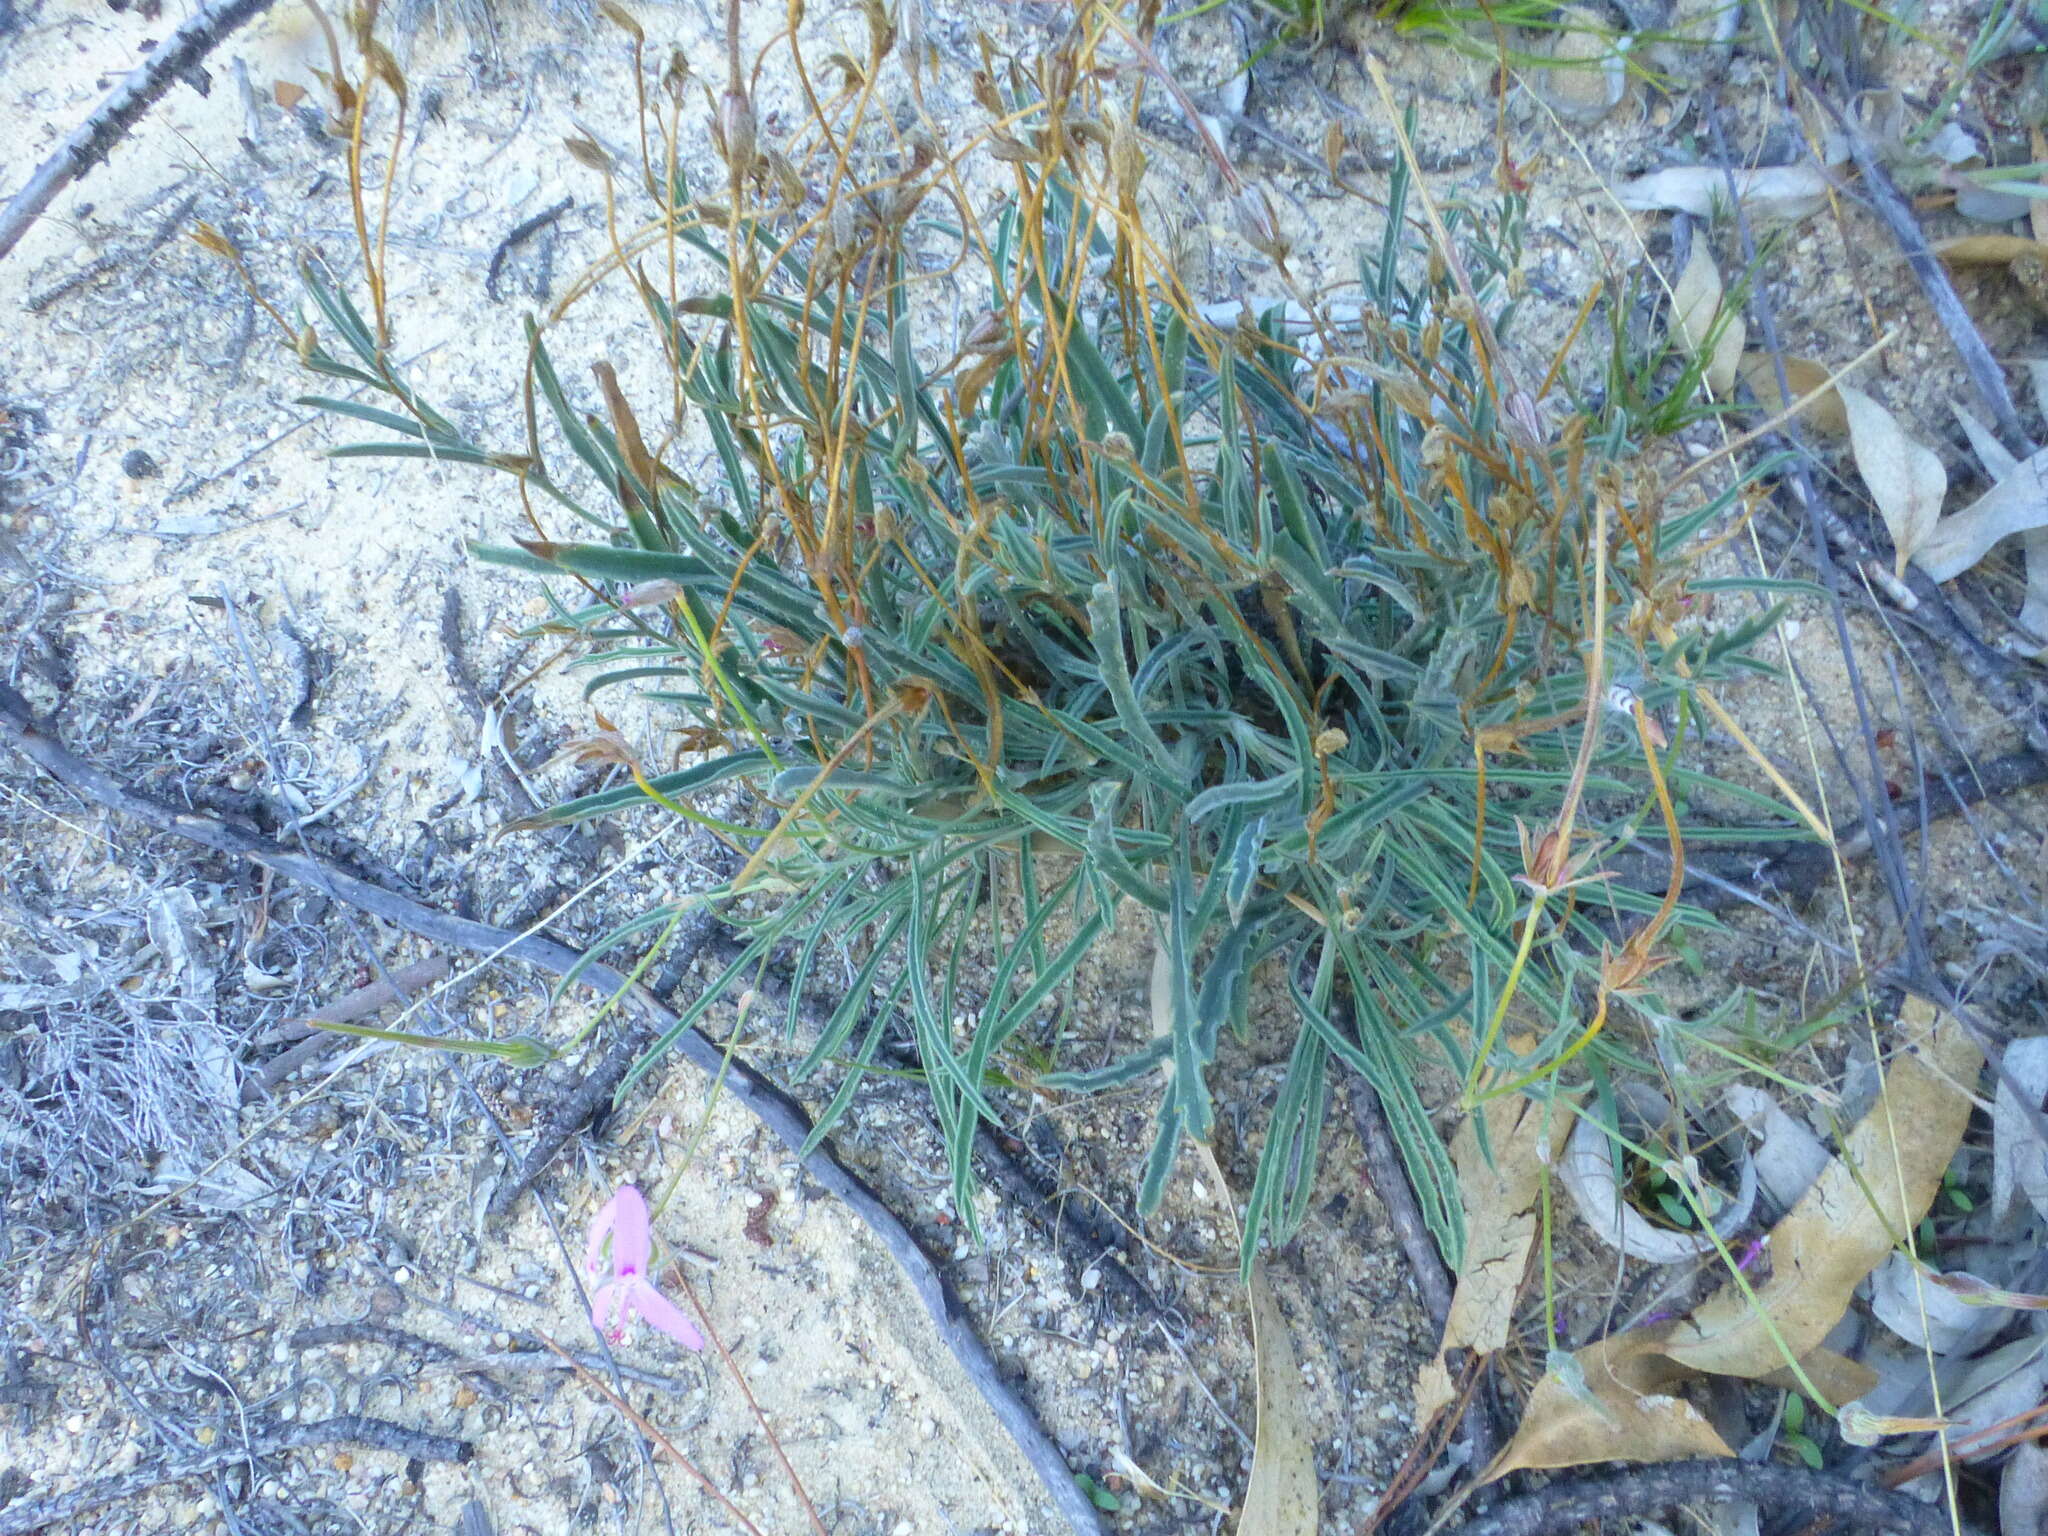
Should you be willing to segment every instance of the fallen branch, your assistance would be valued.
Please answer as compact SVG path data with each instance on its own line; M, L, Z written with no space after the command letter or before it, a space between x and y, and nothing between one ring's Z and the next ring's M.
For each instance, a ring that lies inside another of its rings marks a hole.
M1450 1318L1454 1282L1427 1227L1406 1172L1405 1165L1388 1126L1376 1090L1360 1076L1352 1082L1351 1104L1354 1124L1363 1146L1365 1164L1374 1190L1386 1210L1424 1307L1440 1333Z
M1651 1465L1613 1477L1554 1483L1532 1494L1505 1500L1482 1518L1451 1528L1455 1536L1555 1536L1589 1522L1614 1522L1612 1529L1661 1514L1683 1504L1716 1504L1747 1500L1770 1510L1772 1524L1790 1529L1835 1523L1857 1533L1898 1532L1913 1536L1949 1536L1953 1528L1946 1508L1804 1468L1727 1459Z
M10 1505L0 1512L0 1536L24 1536L171 1483L206 1476L230 1467L287 1451L341 1443L352 1443L418 1460L467 1463L475 1452L470 1441L418 1431L392 1422L355 1415L343 1415L319 1421L287 1425L261 1432L201 1459L101 1479L69 1492Z
M617 993L658 1032L676 1024L678 1016L650 992L602 961L586 963L575 948L538 934L520 934L439 911L306 853L289 849L260 834L157 802L75 755L34 714L21 694L0 683L0 738L76 793L109 810L218 852L254 862L441 945L528 963L557 976L575 971L579 984L607 994ZM939 1269L896 1214L825 1145L801 1162L803 1172L858 1215L905 1274L944 1344L1041 1480L1051 1503L1075 1532L1098 1536L1102 1529L1098 1513L1080 1488L1060 1451L1001 1373ZM807 1142L812 1125L803 1108L768 1079L694 1028L679 1035L673 1049L710 1077L725 1069L726 1092L796 1153Z
M193 75L203 58L227 36L268 9L274 0L217 0L196 13L142 64L132 71L42 165L0 213L0 259L6 256L64 188L104 161L113 148L176 80Z

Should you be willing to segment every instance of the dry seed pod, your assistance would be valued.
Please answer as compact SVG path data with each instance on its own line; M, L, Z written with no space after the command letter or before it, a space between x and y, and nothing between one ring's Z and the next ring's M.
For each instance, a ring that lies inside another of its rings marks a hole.
M643 29L633 16L613 0L599 0L598 11L603 18L629 35L637 46L644 46L645 36Z
M856 217L852 202L841 197L832 203L826 225L833 247L841 249L850 249L855 242L856 230Z
M716 133L730 171L735 177L745 177L753 167L756 140L756 125L752 105L744 90L737 87L729 87L720 97Z
M869 30L871 57L877 60L885 58L894 50L897 34L895 23L884 0L863 0L863 9Z
M691 76L691 68L685 55L680 48L672 48L662 76L662 88L674 104L680 107Z
M603 174L609 175L612 168L610 157L594 140L586 136L579 135L564 139L564 148L579 164Z
M1118 122L1109 142L1108 160L1119 198L1135 198L1143 177L1146 159L1132 121L1126 119Z
M1281 231L1278 219L1270 199L1262 187L1247 185L1233 201L1233 211L1239 232L1253 248L1283 267L1291 250L1291 244Z

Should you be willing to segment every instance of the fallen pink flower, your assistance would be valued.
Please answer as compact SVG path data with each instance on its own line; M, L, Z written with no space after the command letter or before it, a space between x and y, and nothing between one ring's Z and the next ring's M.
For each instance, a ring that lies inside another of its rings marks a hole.
M587 1270L593 1279L609 1273L609 1277L591 1291L591 1319L611 1343L622 1343L631 1319L638 1317L691 1350L702 1350L706 1342L698 1329L674 1303L657 1291L647 1273L651 1251L651 1223L646 1203L636 1187L623 1184L594 1218L588 1232Z

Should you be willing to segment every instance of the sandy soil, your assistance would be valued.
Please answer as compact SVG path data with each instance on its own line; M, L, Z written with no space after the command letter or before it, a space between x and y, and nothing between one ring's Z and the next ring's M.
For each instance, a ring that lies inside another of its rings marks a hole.
M47 1205L14 1191L0 1270L14 1368L3 1499L36 1498L139 1465L186 1464L262 1425L359 1412L475 1444L465 1467L352 1444L235 1463L106 1509L77 1530L449 1530L472 1500L504 1531L728 1529L685 1478L652 1476L634 1437L595 1389L532 1353L539 1335L589 1349L569 1275L584 1224L617 1180L674 1193L659 1225L830 1529L878 1533L1054 1530L1041 1491L860 1223L805 1187L789 1154L687 1067L666 1069L503 1226L482 1215L512 1147L575 1063L533 1079L372 1048L249 1107L222 1076L189 1144L228 1153L227 1174L145 1210L185 1166L97 1170ZM320 816L320 847L397 872L426 898L585 943L651 901L709 883L709 851L649 826L494 843L522 784L545 800L590 774L549 760L592 723L576 682L510 630L541 611L528 582L469 561L462 541L512 530L519 510L500 484L464 471L321 458L349 434L292 402L310 383L230 272L185 237L203 219L235 240L263 293L291 312L300 249L354 271L341 152L281 81L315 91L316 34L288 8L213 56L208 94L182 86L0 266L7 479L0 487L9 673L44 707L64 698L71 741L157 790L226 811L251 794ZM1187 1166L1142 1242L1119 1226L1150 1131L1143 1093L1009 1127L1030 1166L1104 1234L1098 1249L989 1192L983 1250L966 1243L919 1089L885 1084L863 1101L844 1148L947 1268L982 1333L1079 1472L1127 1489L1124 1457L1185 1498L1132 1503L1119 1528L1166 1531L1217 1525L1241 1492L1254 1416L1249 1329L1227 1227ZM512 9L493 43L427 31L405 53L417 110L390 238L399 350L431 397L488 440L517 439L518 322L604 249L602 197L560 145L578 131L621 145L634 136L626 50L618 35ZM1622 212L1611 183L1665 161L1686 101L1633 93L1599 122L1570 127L1521 88L1497 114L1491 67L1366 26L1344 45L1263 60L1242 110L1297 152L1238 128L1228 147L1275 191L1306 282L1342 283L1374 219L1315 168L1327 128L1341 126L1352 175L1383 182L1394 140L1357 63L1360 40L1383 50L1438 195L1488 198L1498 132L1533 185L1521 356L1540 373L1591 283L1664 255L1663 221ZM8 766L6 836L17 840L5 938L26 981L63 986L122 962L130 993L178 994L141 916L166 888L193 894L220 986L186 1024L233 1058L280 1024L421 953L403 938L39 791ZM1409 1447L1412 1375L1432 1341L1347 1127L1338 1125L1308 1228L1270 1267L1299 1352L1331 1530L1362 1518ZM1770 282L1798 350L1840 361L1865 344L1870 316L1906 328L1881 389L1927 422L1952 372L1937 331L1898 265L1861 264L1868 214L1806 225ZM2 194L183 11L41 0L0 34ZM621 1352L629 1400L770 1531L803 1529L803 1512L731 1373L643 1333ZM1232 231L1184 130L1159 127L1148 190L1205 299L1270 293L1273 273ZM935 116L963 99L976 29L1021 50L1059 22L1023 8L972 5L933 19ZM531 980L491 974L435 1003L441 1015L565 1037L589 1012ZM1074 1010L1100 1040L1145 1028L1146 941L1128 936L1092 960ZM1227 1169L1246 1178L1286 1054L1277 1036L1218 1064L1236 1088ZM599 299L557 333L561 356L616 359L630 387L651 368L632 312ZM1817 962L1743 926L1708 967L1740 966L1797 1008ZM1221 13L1175 34L1172 67L1207 102L1222 96L1239 47ZM1760 682L1737 699L1766 751L1803 772L1809 749L1785 684ZM1839 726L1846 708L1831 640L1809 604L1789 644ZM1975 835L1946 827L1927 880L1931 901L1962 900L1985 867ZM721 43L700 5L642 9L651 39L709 65ZM1764 64L1739 57L1721 85L1747 152ZM484 281L503 237L565 197L574 205L513 253L494 303ZM2010 746L2011 722L1963 706L1954 739L1987 756ZM725 1007L712 1020L770 1063L774 1031ZM761 100L767 134L795 121L793 84L771 78ZM814 5L812 53L860 13ZM2025 808L1994 833L2023 864ZM750 45L764 43L782 8L750 7ZM933 286L935 324L960 313L958 293ZM1929 698L1907 692L1894 724L1925 719ZM301 1330L339 1325L348 1342L307 1343ZM534 671L503 714L483 704ZM1143 1290L1104 1279L1112 1258Z

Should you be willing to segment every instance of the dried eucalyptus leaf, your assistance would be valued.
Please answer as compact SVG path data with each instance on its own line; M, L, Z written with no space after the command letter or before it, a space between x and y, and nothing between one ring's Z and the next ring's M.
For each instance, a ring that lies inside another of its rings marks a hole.
M1972 1361L1953 1387L1944 1387L1944 1409L1960 1436L1991 1428L2039 1404L2048 1390L2048 1334L2037 1334L2012 1341Z
M1959 123L1950 120L1924 142L1924 149L1950 166L1965 164L1974 159L1982 159L1983 149L1977 139Z
M1726 1286L1677 1327L1667 1351L1678 1363L1716 1374L1762 1379L1783 1368L1785 1350L1802 1357L1815 1349L1843 1315L1857 1286L1889 1254L1898 1234L1910 1230L1930 1205L1966 1126L1983 1057L1955 1019L1914 998L1900 1013L1900 1046L1885 1075L1882 1101L1849 1132L1840 1154L1769 1236L1773 1273L1750 1297L1739 1286ZM1911 1134L1894 1137L1893 1126L1906 1127Z
M1879 1322L1908 1343L1932 1348L1937 1354L1950 1355L1966 1344L1989 1319L1995 1332L1999 1313L1968 1305L1960 1297L1926 1281L1910 1258L1894 1252L1871 1278L1871 1307Z
M1752 218L1790 221L1805 217L1825 204L1832 186L1819 167L1804 164L1736 170L1732 174L1713 166L1674 167L1629 181L1615 189L1619 200L1627 209L1681 211L1706 219L1729 204L1731 179L1735 198Z
M1563 1467L1617 1459L1646 1462L1701 1456L1728 1457L1734 1453L1698 1408L1671 1390L1687 1373L1674 1368L1663 1351L1672 1323L1618 1333L1552 1363L1531 1394L1515 1437L1487 1474L1489 1482L1516 1470Z
M2005 224L2028 215L2032 200L2028 196L2003 190L1965 177L1958 181L1955 188L1955 209L1962 216L1977 222L1993 224Z
M1761 1139L1755 1158L1758 1180L1764 1192L1781 1211L1791 1209L1827 1167L1831 1156L1823 1143L1805 1123L1785 1110L1766 1091L1740 1083L1727 1089L1724 1099L1730 1111Z
M1962 510L1938 521L1917 548L1912 561L1934 581L1947 581L1977 565L2001 539L2048 526L2048 450L2033 455Z
M2030 1439L2015 1448L2001 1475L1999 1501L1999 1528L2002 1536L2048 1536L2048 1450Z
M2023 604L2017 619L2018 624L2031 638L2016 644L2015 649L2035 660L2048 655L2048 528L2033 529L2020 536L2025 559L2026 581Z
M1765 411L1774 416L1795 405L1797 417L1817 430L1834 437L1847 436L1848 418L1840 397L1831 383L1832 371L1823 364L1804 357L1787 356L1784 360L1786 380L1793 394L1789 401L1779 387L1777 369L1770 354L1763 352L1745 352L1740 359L1739 372Z
M151 896L145 915L149 937L170 970L180 993L188 1004L210 1013L214 1007L217 975L210 944L205 935L205 919L193 894L182 886L163 889Z
M1254 1266L1249 1293L1253 1320L1258 1409L1253 1466L1238 1530L1244 1536L1314 1536L1318 1528L1319 1500L1313 1440L1303 1396L1303 1383L1286 1321L1272 1293L1262 1263Z
M1738 375L1747 328L1740 314L1730 314L1716 330L1724 309L1724 290L1721 278L1703 237L1693 239L1686 266L1673 288L1672 299L1675 339L1692 356L1705 359L1704 378L1712 394L1719 399L1732 391Z
M270 1184L232 1159L197 1166L181 1152L168 1152L159 1157L151 1169L151 1181L142 1187L146 1194L174 1194L198 1209L217 1212L242 1211L270 1197L274 1191Z
M1951 238L1931 243L1933 252L1952 267L2006 267L2023 256L2048 256L2048 246L2029 236L1985 233Z
M1253 1330L1257 1415L1252 1466L1237 1530L1244 1536L1316 1536L1320 1504L1314 1442L1301 1374L1287 1321L1275 1298L1263 1261L1252 1266L1247 1292ZM1208 1142L1196 1141L1193 1146L1224 1207L1232 1205L1231 1190ZM1160 963L1155 958L1155 1020L1160 992ZM1155 954L1168 952L1162 943Z
M1628 1201L1616 1178L1608 1133L1593 1120L1582 1118L1574 1128L1557 1173L1588 1228L1607 1245L1633 1258L1656 1264L1675 1264L1716 1251L1717 1243L1709 1232L1672 1230L1654 1225ZM1741 1188L1724 1210L1714 1215L1714 1226L1730 1231L1748 1219L1756 1194L1756 1168L1745 1149L1741 1154ZM1670 1104L1653 1091L1637 1087L1628 1108L1651 1124L1651 1135L1662 1133L1675 1115Z
M2018 1199L2024 1197L2043 1218L2048 1220L2048 1148L2044 1148L2020 1100L2008 1083L2008 1078L2039 1107L2048 1095L2048 1036L2011 1041L2004 1052L2005 1071L1998 1085L1993 1111L1993 1219L2002 1223L2010 1216Z
M1940 515L1947 488L1947 473L1938 455L1908 435L1891 412L1862 391L1845 384L1837 387L1847 412L1852 450L1856 465L1881 514L1896 548L1895 572L1902 576L1907 563L1928 542Z
M1951 406L1987 476L1995 481L2004 479L2019 467L2020 460L2006 448L1987 427L1960 403L1952 401Z
M1523 1096L1506 1096L1485 1104L1486 1150L1482 1150L1475 1121L1468 1119L1453 1136L1452 1153L1469 1235L1439 1355L1421 1371L1416 1388L1418 1426L1425 1424L1456 1396L1443 1355L1451 1349L1471 1349L1485 1355L1502 1349L1508 1340L1522 1280L1539 1226L1537 1209L1545 1171L1570 1129L1571 1117Z

